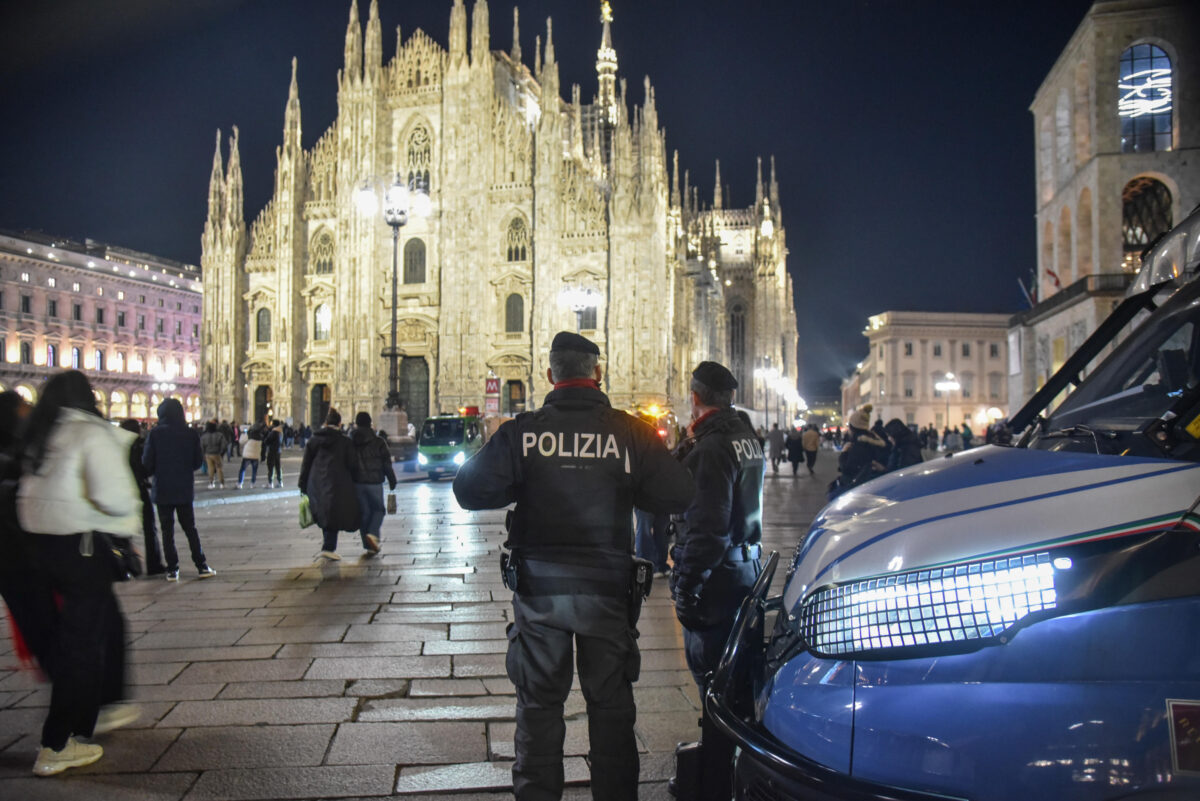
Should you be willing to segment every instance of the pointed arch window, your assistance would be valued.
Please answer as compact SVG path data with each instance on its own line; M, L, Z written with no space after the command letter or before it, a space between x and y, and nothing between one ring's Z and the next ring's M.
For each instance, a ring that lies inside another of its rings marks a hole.
M512 293L507 297L505 305L505 329L506 333L521 333L524 329L524 322L523 297L517 293Z
M1140 252L1160 235L1172 227L1172 197L1169 189L1160 181L1147 177L1138 177L1127 183L1122 192L1122 223L1124 250L1128 253Z
M414 238L405 243L404 251L403 284L420 284L426 281L426 248L423 240Z
M528 228L523 218L517 216L509 223L506 235L505 243L506 261L511 262L523 262L528 260L529 238Z
M314 318L313 337L314 341L327 341L330 339L332 323L332 312L328 304L323 303L316 307L314 311Z
M747 313L746 308L741 302L737 302L731 308L728 328L729 350L732 372L742 386L746 386L744 373L746 361L746 331Z
M333 272L334 258L334 242L332 236L325 230L315 240L310 250L309 259L309 272L313 274L329 274Z
M271 340L271 311L267 308L260 308L257 313L256 318L256 343L269 343Z
M1121 124L1121 150L1126 153L1172 150L1173 83L1171 59L1161 48L1150 44L1139 44L1126 49L1120 57L1119 68L1117 113Z
M427 190L431 187L430 181L431 151L431 139L428 129L423 125L417 125L410 134L405 149L408 168L408 179L410 187L415 185L418 179Z

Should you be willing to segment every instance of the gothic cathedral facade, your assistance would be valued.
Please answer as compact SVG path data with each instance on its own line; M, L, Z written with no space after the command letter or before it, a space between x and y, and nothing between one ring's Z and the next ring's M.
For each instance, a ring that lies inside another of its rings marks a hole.
M767 366L795 377L796 329L774 165L764 186L760 159L755 206L726 210L718 163L712 205L702 205L686 171L681 186L677 153L669 160L649 79L643 105L628 111L612 42L608 2L602 4L597 95L585 105L577 85L562 99L550 20L531 67L521 59L515 11L512 50L491 50L487 0L475 0L468 43L467 8L453 0L447 50L419 30L397 44L396 56L384 65L377 0L372 0L364 35L356 0L352 0L338 87L338 117L310 150L303 150L295 59L272 198L246 229L236 127L225 164L218 131L203 240L202 408L204 415L244 421L265 414L317 426L330 404L349 414L364 410L378 416L388 392L390 343L395 319L400 394L411 419L483 402L486 377L500 378L502 414L533 407L547 390L548 345L555 331L578 327L602 348L608 393L616 408L665 403L686 416L689 370L703 358L729 364L745 390L738 399L754 406L754 367ZM400 227L397 243L381 214L365 215L354 201L366 189L380 193L397 176L428 187L431 214ZM565 301L573 292L594 298L595 306L577 313ZM397 303L392 305L393 255L397 254Z

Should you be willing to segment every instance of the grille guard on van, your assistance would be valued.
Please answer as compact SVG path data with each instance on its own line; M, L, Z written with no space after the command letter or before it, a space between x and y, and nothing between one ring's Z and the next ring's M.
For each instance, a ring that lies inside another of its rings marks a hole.
M766 598L779 558L778 552L772 552L756 583L738 610L730 637L704 697L704 712L724 735L730 738L741 751L740 759L750 758L806 794L800 797L844 799L850 801L954 801L955 797L898 788L857 780L814 761L788 748L755 720L753 709L754 698L765 680L766 649L763 637L766 616L770 612L782 611L782 598Z

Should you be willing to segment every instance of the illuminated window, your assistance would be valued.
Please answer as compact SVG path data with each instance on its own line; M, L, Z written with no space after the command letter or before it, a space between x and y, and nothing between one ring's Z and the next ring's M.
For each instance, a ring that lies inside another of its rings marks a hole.
M47 366L52 367L58 367L58 351L57 346L50 344L47 347Z
M47 280L47 285L51 288L55 288L57 284L56 277L49 277Z
M505 331L509 333L518 333L523 331L523 298L520 294L514 293L507 297L505 305Z
M29 282L30 276L28 272L22 272L20 275L20 280L24 282Z
M271 317L270 310L266 308L262 308L258 310L256 317L256 342L261 343L266 343L271 341Z
M588 307L583 310L580 320L580 324L581 330L595 330L597 326L597 309L594 307Z
M72 291L77 292L81 291L80 290L80 284L76 282L75 281L72 285Z
M1122 227L1125 252L1139 253L1160 235L1172 227L1172 199L1170 191L1161 182L1149 177L1138 177L1127 183L1122 192Z
M74 369L81 369L82 363L82 356L80 348L74 347L71 351L71 367Z
M417 125L409 136L407 147L408 181L410 187L415 187L418 183L428 190L430 186L431 140L429 133L424 125Z
M425 243L420 239L411 239L405 244L403 258L403 284L415 284L424 283L426 279L426 271L425 267L426 255Z
M313 339L316 341L326 341L330 338L332 318L332 314L331 310L327 304L321 304L314 310L314 334Z
M1121 150L1126 153L1170 150L1172 146L1172 72L1170 59L1162 49L1150 44L1138 44L1122 52L1119 65L1118 102L1117 112L1121 123Z

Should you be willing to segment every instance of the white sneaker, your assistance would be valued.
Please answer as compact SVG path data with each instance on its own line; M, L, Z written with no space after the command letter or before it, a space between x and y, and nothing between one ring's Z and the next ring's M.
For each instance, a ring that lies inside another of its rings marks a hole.
M131 704L114 704L102 707L99 712L93 732L94 735L99 735L130 724L137 720L141 717L142 711L139 706Z
M211 482L208 484L208 488L212 490L215 486L215 482Z
M317 556L317 560L336 561L340 561L341 557L336 552L323 550Z
M44 746L40 749L33 768L33 773L38 776L52 776L71 768L92 764L101 758L103 754L103 749L100 745L80 743L74 737L69 737L66 744L62 750L56 751Z
M243 482L239 481L236 486L239 490L243 489Z

